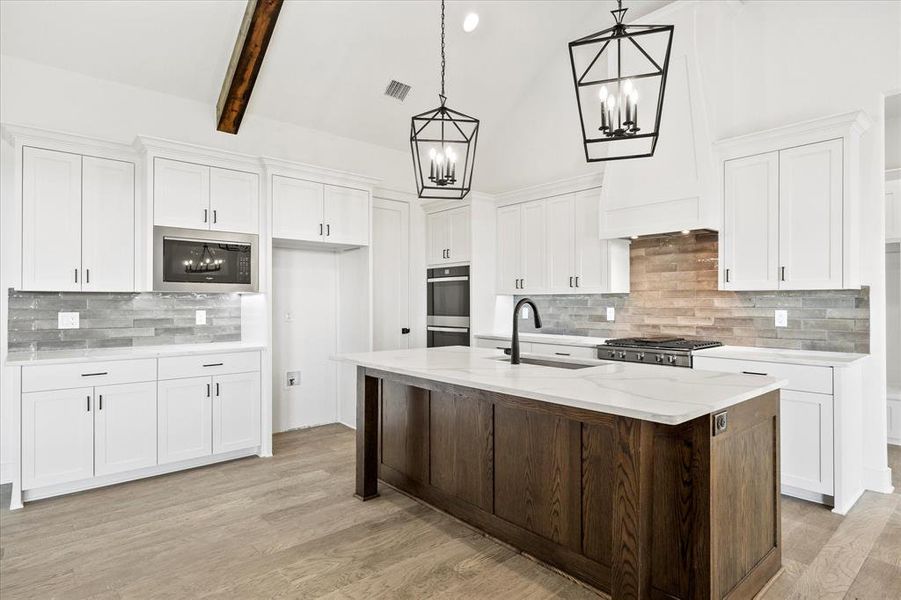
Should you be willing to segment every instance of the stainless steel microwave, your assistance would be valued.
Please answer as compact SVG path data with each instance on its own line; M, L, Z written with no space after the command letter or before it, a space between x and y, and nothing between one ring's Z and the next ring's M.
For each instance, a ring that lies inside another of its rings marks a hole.
M230 292L257 292L259 255L257 235L155 226L154 230L153 291Z

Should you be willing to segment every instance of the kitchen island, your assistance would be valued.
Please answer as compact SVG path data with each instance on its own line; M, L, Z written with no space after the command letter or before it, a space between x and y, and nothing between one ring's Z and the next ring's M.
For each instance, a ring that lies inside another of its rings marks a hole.
M365 501L378 496L378 480L418 498L617 598L752 598L781 568L779 477L779 388L785 383L775 378L592 360L547 361L547 357L523 356L524 364L514 365L497 350L454 347L361 353L339 357L358 366L356 495Z

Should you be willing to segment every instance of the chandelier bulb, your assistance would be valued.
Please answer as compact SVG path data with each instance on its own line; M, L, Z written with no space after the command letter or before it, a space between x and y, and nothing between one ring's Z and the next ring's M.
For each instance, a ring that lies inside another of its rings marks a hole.
M604 103L608 97L609 93L606 86L602 86L599 91L598 95L601 102Z
M630 96L634 89L632 80L631 79L627 79L624 83L623 89L624 93L626 96Z

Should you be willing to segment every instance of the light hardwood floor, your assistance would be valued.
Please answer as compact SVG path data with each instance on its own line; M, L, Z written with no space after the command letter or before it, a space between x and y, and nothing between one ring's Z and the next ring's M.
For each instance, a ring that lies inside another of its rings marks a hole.
M29 504L22 511L8 512L8 486L4 486L0 519L0 596L5 600L24 598L393 598L597 598L597 594L453 520L382 485L382 497L364 504L353 498L354 435L347 427L333 425L277 435L274 459L252 458ZM889 458L896 474L896 495L866 494L847 517L836 516L821 506L783 497L784 571L763 594L763 598L901 598L901 449L893 446Z

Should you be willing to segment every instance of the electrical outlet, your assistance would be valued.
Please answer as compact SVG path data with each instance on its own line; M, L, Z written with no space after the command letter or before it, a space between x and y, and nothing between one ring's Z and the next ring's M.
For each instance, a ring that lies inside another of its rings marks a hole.
M521 318L524 319L529 319L530 317L530 306L526 304L522 307L521 312Z
M788 325L787 310L775 310L775 327L787 327Z
M207 321L206 320L206 310L195 310L195 325L206 325Z
M284 313L284 321L287 322L293 322L293 316L292 312L288 311Z
M80 313L76 312L58 312L58 329L78 329L80 326Z
M286 371L286 387L288 388L300 385L301 381L301 376L300 371Z
M607 307L606 310L606 317L607 321L614 321L615 319L615 307Z

